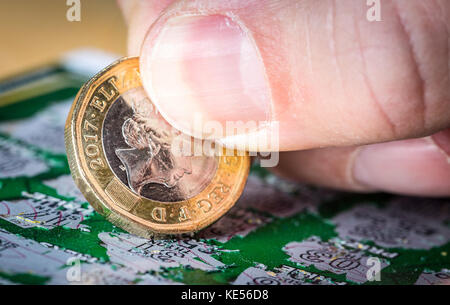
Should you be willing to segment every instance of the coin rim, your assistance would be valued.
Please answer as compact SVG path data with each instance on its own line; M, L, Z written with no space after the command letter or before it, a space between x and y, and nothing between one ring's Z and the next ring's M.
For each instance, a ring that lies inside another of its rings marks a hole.
M83 116L86 107L82 106L88 104L88 100L96 88L101 85L100 79L104 78L107 73L126 61L135 61L137 66L139 66L139 61L138 57L124 57L114 62L110 65L99 72L83 85L77 94L68 115L65 128L65 142L68 161L72 176L76 184L87 200L97 212L104 216L114 224L134 234L146 237L153 237L158 234L177 234L197 231L211 224L219 219L232 207L243 191L250 166L250 158L246 152L244 156L239 156L241 159L240 165L235 175L235 183L230 188L231 193L220 203L220 207L210 214L206 214L202 217L193 221L189 221L173 224L154 223L126 211L119 206L107 204L111 199L100 194L96 189L100 189L105 192L99 185L95 185L95 181L88 180L86 169L84 169L81 160L84 154L79 154L79 149L77 148L78 138L76 134L76 125L78 118ZM201 195L204 190L195 196L180 202L187 202L193 200ZM221 167L219 163L215 174L212 181L220 174ZM108 162L107 169L114 176L115 176ZM154 199L149 201L157 202ZM118 94L123 94L126 90ZM131 214L127 216L123 214Z

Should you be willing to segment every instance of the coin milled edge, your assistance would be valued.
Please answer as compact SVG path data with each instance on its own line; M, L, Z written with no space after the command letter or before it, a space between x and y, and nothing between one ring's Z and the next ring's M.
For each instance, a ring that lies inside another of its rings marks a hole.
M162 237L173 234L179 234L197 231L215 222L231 208L242 193L249 170L250 164L250 159L247 153L237 156L219 156L220 161L214 178L210 185L198 195L185 201L170 203L164 203L168 205L188 202L189 204L182 207L178 215L179 223L168 224L162 220L162 214L147 210L145 203L140 202L145 218L149 214L157 218L152 221L140 218L126 211L111 200L111 196L105 196L105 184L101 188L97 180L92 178L91 170L86 165L86 156L81 152L82 144L80 130L80 125L87 108L97 91L107 79L117 77L117 73L121 72L120 65L130 65L137 74L130 82L137 81L142 85L139 75L137 57L126 57L118 60L99 72L86 83L82 87L76 96L68 116L65 129L65 140L67 156L72 176L76 184L87 200L97 212L105 217L111 222L129 232L147 238ZM99 146L99 156L106 165L103 169L112 179L114 176L104 154L103 148ZM115 98L107 101L109 108L120 95L133 87L130 87L123 91L117 90ZM139 201L158 203L158 202L139 197ZM103 127L104 116L98 133L101 140L101 131ZM124 73L122 82L125 84L127 70L122 70ZM233 185L221 182L221 178L231 181ZM195 222L188 219L197 213ZM131 211L136 208L137 203L129 210ZM212 214L208 216L208 212L213 210L215 208ZM125 187L118 192L124 191ZM103 115L107 114L107 109Z

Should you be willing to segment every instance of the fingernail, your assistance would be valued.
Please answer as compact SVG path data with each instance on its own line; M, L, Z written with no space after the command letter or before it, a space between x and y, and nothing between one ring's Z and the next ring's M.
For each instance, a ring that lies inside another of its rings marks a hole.
M227 121L244 121L266 122L269 118L271 105L271 92L267 82L265 69L258 50L249 32L229 17L222 15L210 16L186 16L172 17L164 24L155 37L148 35L141 51L141 72L145 89L165 119L175 127L192 135L199 135L199 125L195 120L218 122L224 127Z
M441 149L444 154L450 159L450 128L445 130L444 130L433 135L431 138L437 146L437 147Z
M450 189L450 164L446 155L442 153L442 149L437 146L431 138L422 138L369 145L362 147L355 157L353 165L353 176L356 182L362 185L373 189L391 192L415 195L448 196Z

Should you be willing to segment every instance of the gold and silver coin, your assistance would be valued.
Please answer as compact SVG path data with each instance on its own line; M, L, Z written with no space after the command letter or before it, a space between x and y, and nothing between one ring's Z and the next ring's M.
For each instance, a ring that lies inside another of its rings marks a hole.
M76 97L68 117L65 130L65 140L68 159L73 178L83 194L96 211L118 226L132 233L146 237L164 234L177 234L197 231L213 223L232 207L241 194L248 174L250 162L249 156L245 154L196 154L184 147L192 147L194 139L172 128L161 116L144 91L139 72L139 61L137 57L121 59L104 69L83 86Z

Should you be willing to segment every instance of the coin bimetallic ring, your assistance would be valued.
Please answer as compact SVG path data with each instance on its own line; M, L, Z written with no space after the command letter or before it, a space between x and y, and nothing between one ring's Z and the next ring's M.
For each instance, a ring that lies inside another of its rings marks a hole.
M139 59L135 57L119 59L97 74L84 85L77 94L67 119L65 130L65 142L67 155L71 172L77 186L94 209L114 224L131 233L148 238L163 234L178 234L198 231L216 221L230 209L241 195L249 172L250 158L247 153L201 155L177 153L178 145L191 142L192 138L174 129L165 121L144 91L139 71Z

